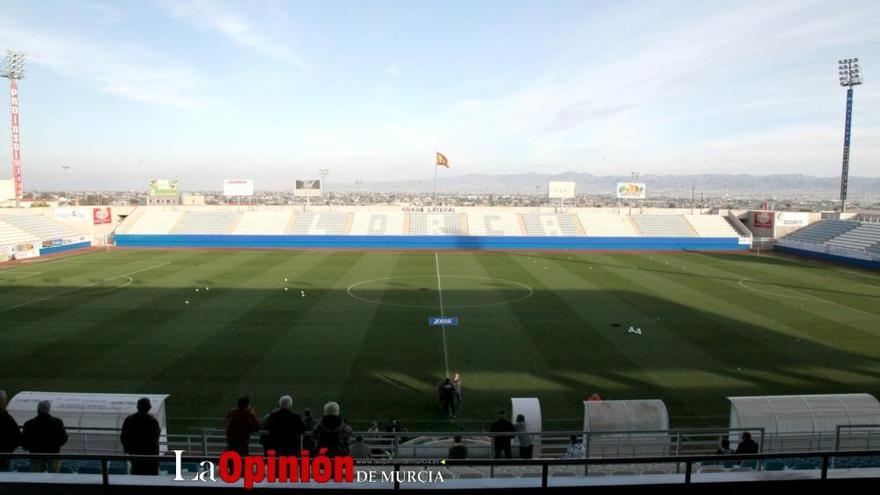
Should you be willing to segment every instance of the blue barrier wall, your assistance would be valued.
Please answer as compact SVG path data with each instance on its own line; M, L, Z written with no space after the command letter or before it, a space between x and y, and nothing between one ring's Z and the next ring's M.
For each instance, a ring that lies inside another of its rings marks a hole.
M90 240L85 242L77 243L58 246L52 247L41 247L39 251L40 251L40 256L42 256L60 253L89 247L91 246Z
M510 236L380 236L334 235L319 235L303 236L281 235L135 235L122 234L114 237L116 247L189 248L318 248L359 249L488 250L528 249L535 250L737 250L748 249L748 245L740 245L737 238L659 237L540 237Z
M880 262L864 260L835 255L804 250L780 245L773 246L775 251L828 261L872 269L880 269Z

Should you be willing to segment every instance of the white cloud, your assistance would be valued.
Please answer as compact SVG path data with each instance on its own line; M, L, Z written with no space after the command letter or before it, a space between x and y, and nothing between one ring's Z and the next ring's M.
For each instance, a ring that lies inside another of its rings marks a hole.
M310 71L309 66L301 56L289 44L271 37L262 29L258 27L242 13L234 11L226 4L211 0L195 0L191 1L163 0L159 4L173 16L185 20L199 29L218 32L234 43L264 56L286 61L292 63L305 71Z
M28 63L43 65L67 77L94 85L102 92L153 105L187 108L197 108L206 104L206 98L200 94L204 79L195 71L168 61L157 55L137 46L92 42L81 37L51 34L22 27L20 23L11 23L0 19L0 45L15 46L27 53Z

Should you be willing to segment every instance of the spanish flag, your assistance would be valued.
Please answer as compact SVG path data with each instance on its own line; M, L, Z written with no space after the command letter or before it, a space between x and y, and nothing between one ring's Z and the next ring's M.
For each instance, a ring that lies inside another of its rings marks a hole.
M436 165L438 166L442 166L448 168L449 168L448 161L448 159L442 154L438 152L435 152L436 156Z

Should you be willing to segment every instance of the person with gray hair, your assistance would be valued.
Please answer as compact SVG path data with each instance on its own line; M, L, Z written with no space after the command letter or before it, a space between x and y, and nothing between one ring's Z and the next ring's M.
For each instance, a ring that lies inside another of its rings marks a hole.
M326 455L331 457L338 456L347 455L349 451L349 446L352 429L344 420L340 415L340 408L338 403L332 401L325 404L324 409L324 415L321 420L315 428L316 444L318 450L323 448L326 449Z
M19 426L13 417L6 411L7 401L7 396L5 391L0 390L0 453L11 453L17 449L21 444L21 432ZM0 459L0 472L8 471L11 460L8 458Z
M37 411L37 416L25 422L22 435L22 447L31 453L59 453L61 448L69 439L63 421L59 418L50 415L51 403L47 400L38 402ZM58 472L60 462L57 458L53 460L41 459L31 459L32 472Z
M305 432L305 427L300 416L293 411L293 398L289 395L284 395L279 400L279 408L268 415L263 424L266 432L261 438L261 442L265 450L274 450L278 456L299 455L302 448L302 437Z

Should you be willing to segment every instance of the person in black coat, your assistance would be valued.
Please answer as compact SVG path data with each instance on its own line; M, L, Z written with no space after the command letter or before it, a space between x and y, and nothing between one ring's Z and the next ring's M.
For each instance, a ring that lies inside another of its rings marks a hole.
M39 401L37 408L37 416L25 422L22 434L22 447L31 453L59 453L61 447L68 441L68 436L62 420L49 414L51 406L49 400ZM31 463L32 471L37 472L47 471L52 472L57 472L60 464L59 460L33 459Z
M149 414L151 403L148 398L142 398L137 401L137 412L127 417L124 421L120 437L125 453L131 455L159 455L159 443L161 428L156 418ZM131 460L131 474L138 475L158 475L158 461L139 461Z
M438 394L442 413L448 417L456 417L455 404L455 388L448 377L438 386Z
M21 446L21 440L22 440L20 428L14 418L10 415L6 409L7 401L7 396L5 391L0 391L0 453L12 453L17 447ZM8 471L10 463L10 458L0 459L0 472Z
M285 395L279 399L279 408L266 417L263 427L267 432L263 439L263 445L266 450L275 450L277 456L299 455L302 448L302 437L305 432L305 426L300 416L292 411L293 400L291 396Z
M741 434L741 439L735 453L738 454L754 454L759 452L759 445L753 440L752 440L750 432L746 431Z
M511 447L512 435L498 435L493 438L494 442L495 459L500 459L503 453L507 459L512 459ZM502 410L498 413L498 419L491 424L489 431L498 433L505 432L515 432L515 426L507 419L506 412Z

